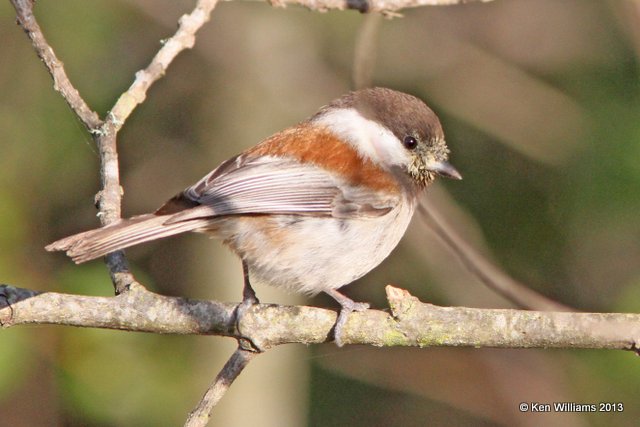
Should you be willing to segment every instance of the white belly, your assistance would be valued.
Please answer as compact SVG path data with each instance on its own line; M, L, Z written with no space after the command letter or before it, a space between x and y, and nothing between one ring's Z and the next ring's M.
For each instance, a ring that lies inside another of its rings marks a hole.
M260 282L294 291L312 294L341 287L363 276L383 261L397 245L407 228L416 204L406 200L382 217L351 219L323 218L292 216L265 216L229 218L218 230L218 235L224 238L226 243L248 263L252 282Z

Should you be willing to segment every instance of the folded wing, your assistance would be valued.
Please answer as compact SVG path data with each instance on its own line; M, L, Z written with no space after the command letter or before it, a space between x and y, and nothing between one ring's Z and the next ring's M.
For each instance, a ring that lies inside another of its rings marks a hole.
M313 165L302 164L294 159L267 156L251 157L240 155L225 162L197 183L171 199L153 214L143 215L120 221L114 224L68 237L55 242L45 248L50 251L64 250L77 264L97 258L111 252L145 242L181 233L205 228L220 217L235 215L309 215L323 217L354 218L376 217L386 214L399 202L398 196L369 190L358 186L351 185L340 177Z
M231 159L173 199L197 203L197 206L177 212L168 220L168 224L185 220L213 216L252 214L285 214L335 217L378 216L385 214L398 203L397 197L351 185L342 178L314 165L302 164L294 159L266 156L254 158L241 155ZM157 212L162 212L171 206L171 200Z

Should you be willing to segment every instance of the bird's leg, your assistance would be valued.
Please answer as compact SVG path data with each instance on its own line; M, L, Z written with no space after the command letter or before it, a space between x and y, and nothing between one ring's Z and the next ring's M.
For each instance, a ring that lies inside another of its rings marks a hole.
M259 304L259 301L250 283L249 276L249 269L246 261L242 260L244 284L243 291L243 300L236 308L234 316L236 330L238 335L237 339L238 341L239 349L243 349L245 350L259 353L263 351L260 347L253 342L251 338L244 335L241 329L241 321L248 310L254 305Z
M245 304L249 306L256 304L259 304L259 301L254 290L251 285L249 277L249 271L248 266L245 260L242 261L244 283L243 292L243 299L242 304Z
M251 306L259 303L258 299L255 292L250 283L248 266L245 260L242 260L243 274L244 281L243 294L243 300L238 306L236 310L235 317L236 326L239 330L240 321L244 315Z
M362 302L356 302L334 289L325 292L337 301L341 305L341 309L334 327L334 340L337 346L342 347L344 344L342 340L343 329L350 313L354 311L363 311L369 309L369 304Z

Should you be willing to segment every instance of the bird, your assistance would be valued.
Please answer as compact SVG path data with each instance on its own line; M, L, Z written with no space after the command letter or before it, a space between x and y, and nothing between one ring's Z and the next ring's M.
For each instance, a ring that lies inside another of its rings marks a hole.
M362 277L382 262L398 244L407 229L421 194L438 176L462 180L461 174L448 162L449 152L441 124L436 114L418 97L387 88L374 87L349 92L325 105L304 121L278 132L225 161L193 185L168 200L155 212L131 217L103 227L66 237L46 246L47 251L63 251L77 263L82 263L134 245L190 231L201 232L222 240L241 259L244 275L243 300L238 309L240 314L259 302L250 281L261 282L290 291L313 295L324 292L337 301L341 307L334 328L333 339L338 346L343 346L343 331L350 312L367 310L370 304L353 301L338 289Z

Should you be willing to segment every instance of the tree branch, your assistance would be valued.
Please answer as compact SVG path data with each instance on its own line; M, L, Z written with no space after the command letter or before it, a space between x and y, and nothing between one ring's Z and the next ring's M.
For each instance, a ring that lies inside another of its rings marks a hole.
M208 424L212 410L222 398L233 382L253 358L260 353L246 350L239 346L209 387L201 400L195 409L189 415L184 425L186 427L202 427Z
M36 51L38 56L42 60L54 81L54 89L59 92L64 99L84 125L92 133L103 124L97 113L88 106L70 81L66 74L64 67L63 62L59 60L51 47L46 40L33 14L33 0L10 0L16 10L17 16L17 21L31 40L33 46Z
M135 80L126 92L121 95L112 109L107 120L111 122L115 131L119 130L134 109L146 99L146 93L151 85L165 74L168 67L178 54L184 50L192 48L195 43L195 34L204 24L210 20L210 14L217 4L219 0L199 0L191 13L183 15L180 19L177 32L171 37L163 41L163 45L146 68L137 72Z
M386 14L399 11L403 9L420 7L425 6L445 6L478 2L485 3L494 0L268 0L271 5L278 7L285 7L290 4L303 6L311 10L323 12L331 10L357 10L363 13L370 12L378 12Z
M210 14L218 0L199 0L194 10L189 14L181 17L177 32L165 42L147 68L136 73L136 78L130 88L120 96L105 121L101 120L96 112L90 109L68 78L62 64L44 37L33 13L33 0L11 0L17 13L18 22L29 36L38 55L43 61L54 81L54 87L64 98L92 135L99 151L100 159L100 173L102 188L96 196L96 204L99 211L98 215L103 226L117 222L121 217L121 204L123 191L120 185L117 145L117 133L136 106L143 102L151 85L163 76L170 64L179 53L185 49L193 47L197 30L210 19ZM136 281L130 272L123 251L117 251L106 256L106 263L117 295L124 292L130 283Z
M114 297L92 297L49 292L39 292L0 284L0 324L3 328L24 324L45 324L103 328L156 333L233 335L233 315L234 305L210 301L196 301L182 298L168 297L150 292L135 282L130 285L130 291Z
M100 173L102 184L102 190L98 193L96 200L99 210L100 221L103 226L114 223L121 218L121 204L123 191L120 185L118 156L116 138L118 132L135 108L146 99L146 94L151 85L162 77L171 63L179 53L188 48L192 48L195 42L195 34L210 18L211 11L215 8L218 0L199 0L191 13L180 18L178 29L174 35L165 41L160 49L146 68L136 73L136 77L132 85L119 98L109 113L100 131L95 133L95 138L100 154ZM117 251L106 256L106 262L117 294L125 292L130 283L135 281L129 270L123 251Z
M182 16L177 32L164 43L147 68L137 73L134 82L128 90L122 94L108 115L106 121L102 121L96 113L90 109L68 78L61 63L44 37L34 16L32 0L11 0L17 12L18 21L30 38L35 49L52 76L55 88L64 98L89 131L98 147L100 158L100 173L102 188L96 196L96 204L99 211L98 215L103 226L117 222L121 217L122 189L120 185L117 145L117 133L136 106L143 102L151 85L163 76L171 62L182 50L193 47L197 30L210 19L210 14L219 0L199 0L191 14ZM132 298L147 300L149 295L156 295L147 292L135 280L129 270L123 250L106 255L105 259L117 296L126 301ZM251 359L240 348L232 357L196 409L196 414L210 410L223 395L230 384ZM108 325L114 325L109 318L120 311L102 311L98 309L90 313L93 320ZM159 306L162 310L151 310L157 314L171 312L171 301L156 298L148 308ZM29 301L42 302L37 294L21 293ZM13 306L8 305L9 321L13 319L16 313ZM233 368L241 365L232 363L241 355L244 362L236 372ZM66 301L72 305L83 301L73 301L73 296L65 296ZM86 319L76 319L78 326L87 325ZM41 314L48 314L47 306L39 306ZM206 417L198 416L188 419L196 421L208 418L208 412ZM73 320L78 311L69 314L66 320ZM140 327L151 327L149 322L143 322ZM218 381L226 383L226 387L217 386ZM11 303L11 298L5 296L6 303ZM216 311L204 310L214 316ZM101 319L101 314L107 314L107 319ZM183 301L180 308L190 304ZM138 292L124 292L134 288ZM51 301L53 307L57 307L56 301ZM0 315L0 324L6 324ZM144 304L139 308L145 312ZM133 318L139 322L141 318Z
M115 297L91 297L45 292L41 293L5 285L0 285L0 323L4 328L24 324L53 324L160 333L213 335L249 339L260 351L286 343L323 343L331 340L336 314L333 310L302 306L283 306L262 304L251 307L236 326L234 314L235 304L162 296L148 291L134 282L129 292ZM351 313L344 332L344 342L350 344L364 344L378 346L457 346L513 348L587 348L637 350L640 342L640 314L547 312L499 309L486 309L459 307L441 307L421 302L406 291L387 285L387 296L392 311L369 310Z

